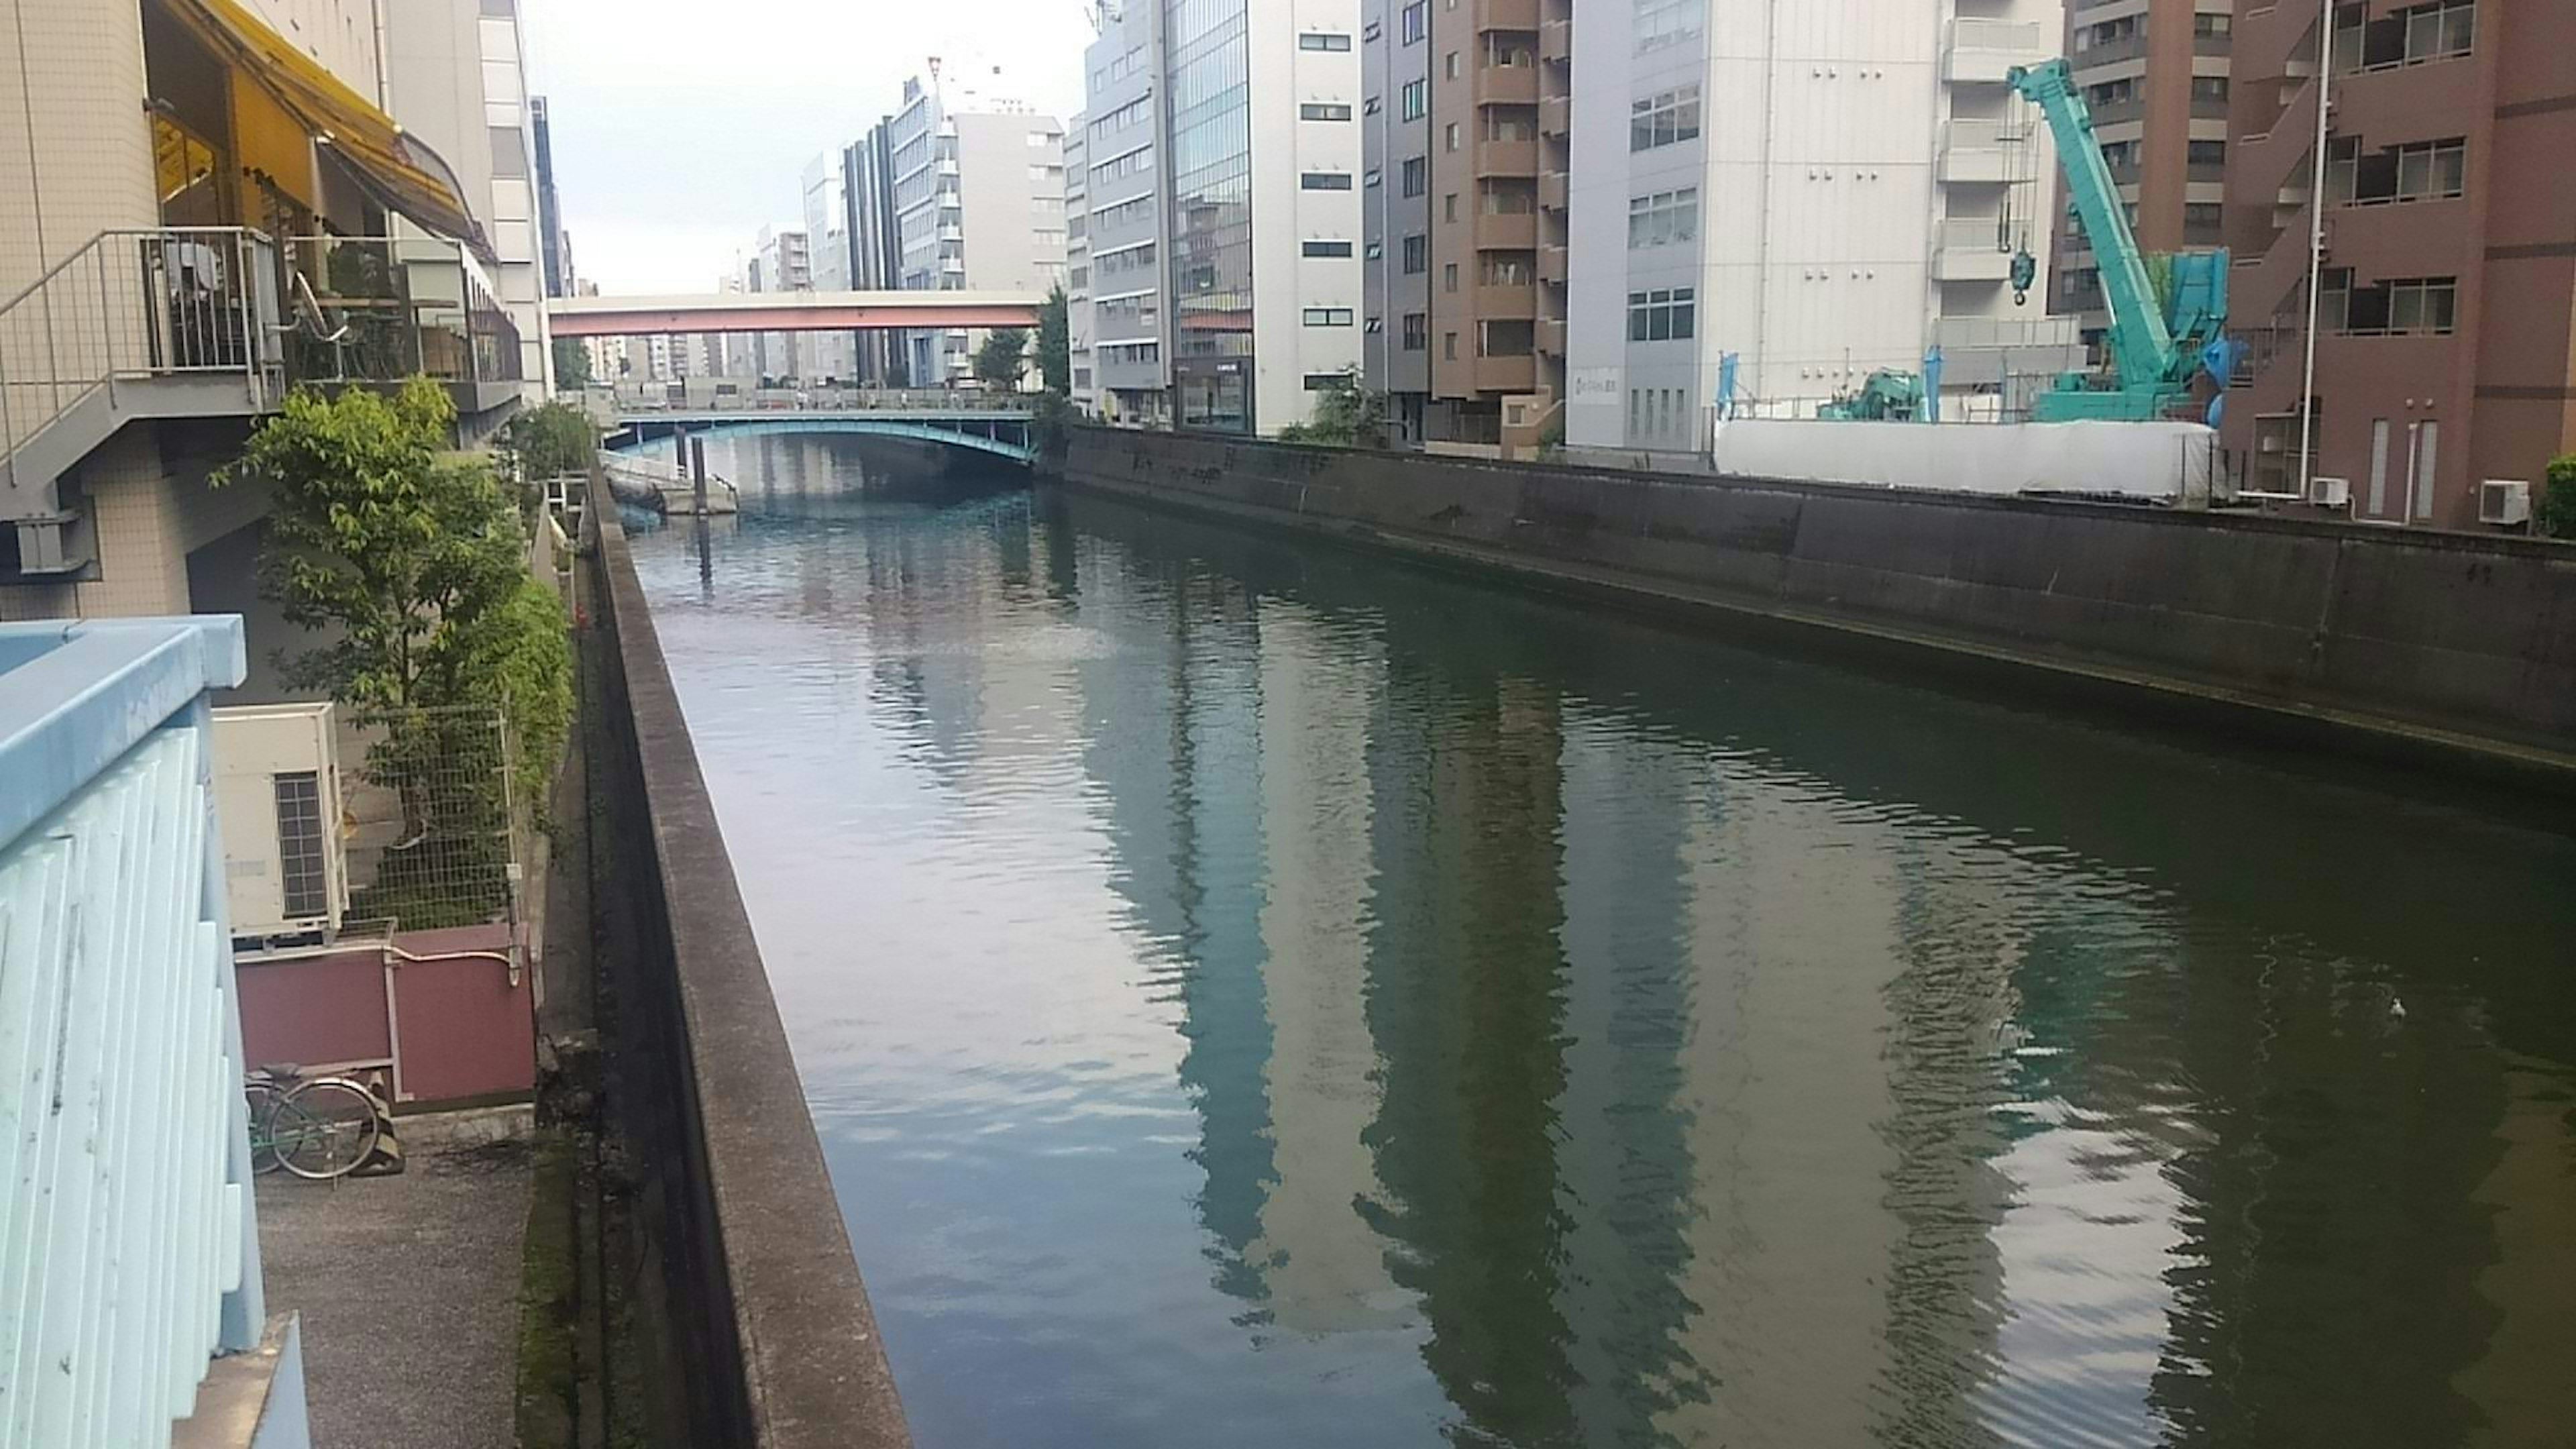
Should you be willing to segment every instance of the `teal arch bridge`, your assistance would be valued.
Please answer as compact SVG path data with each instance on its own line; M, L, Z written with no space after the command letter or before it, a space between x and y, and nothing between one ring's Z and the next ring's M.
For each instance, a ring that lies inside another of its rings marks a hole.
M638 411L618 415L620 434L612 437L611 447L628 448L663 439L683 430L690 434L715 433L737 437L770 434L837 434L899 438L971 450L1027 464L1034 456L1030 413L1023 410L991 409L804 409L763 412L731 410L707 411Z

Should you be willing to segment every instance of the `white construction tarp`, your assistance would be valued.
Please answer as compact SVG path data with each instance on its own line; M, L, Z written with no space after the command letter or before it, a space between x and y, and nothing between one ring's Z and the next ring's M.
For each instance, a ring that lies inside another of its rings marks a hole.
M1716 424L1712 460L1719 475L1990 494L2066 494L2199 504L2208 501L2217 473L2217 433L2204 425L2172 422L2080 422L2033 424L1954 424L1805 420L1735 420Z

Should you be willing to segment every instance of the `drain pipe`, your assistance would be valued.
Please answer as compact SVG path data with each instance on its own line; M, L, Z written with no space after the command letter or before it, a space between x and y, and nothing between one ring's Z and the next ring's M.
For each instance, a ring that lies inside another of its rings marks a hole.
M2321 284L2325 245L2325 181L2330 129L2331 72L2335 0L2321 0L2320 35L2318 50L2318 99L2311 185L2310 263L2307 286L2307 315L2303 385L2300 407L2301 427L2301 476L2299 493L2302 501L2312 498L2316 473L2314 399L2321 314Z

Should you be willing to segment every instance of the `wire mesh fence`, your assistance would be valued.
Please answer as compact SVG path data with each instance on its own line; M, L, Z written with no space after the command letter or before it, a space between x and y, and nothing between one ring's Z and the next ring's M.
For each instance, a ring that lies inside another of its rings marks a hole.
M516 919L517 889L533 825L523 793L514 787L512 738L504 709L478 706L393 710L352 709L343 717L358 761L347 797L351 920L382 920L405 930L434 929Z

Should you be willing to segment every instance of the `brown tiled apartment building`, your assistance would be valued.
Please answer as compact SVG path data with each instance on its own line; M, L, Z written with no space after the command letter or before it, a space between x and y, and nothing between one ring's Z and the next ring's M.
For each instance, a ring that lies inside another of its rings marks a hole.
M2089 102L2106 159L2129 207L2140 247L2153 253L2222 247L2234 3L2230 0L2071 0L2066 49L2077 84ZM2078 317L2087 344L2097 344L2109 325L2097 262L2080 227L2061 219L2051 310Z
M2249 489L2294 492L2307 474L2347 480L2356 518L2443 528L2476 528L2482 481L2539 480L2549 458L2576 446L2576 197L2568 169L2576 151L2576 5L2566 0L2380 0L2332 5L2287 1L2241 9L2235 18L2226 229L2235 252L2233 329L2253 344L2228 398L2223 438ZM2324 244L2317 299L2313 470L2300 457L2321 53L2330 57L2331 85L2323 168Z
M1364 201L1369 331L1364 352L1367 385L1388 395L1390 419L1405 442L1532 445L1563 388L1567 237L1565 166L1571 74L1569 0L1369 0L1363 30L1366 145L1371 191Z

